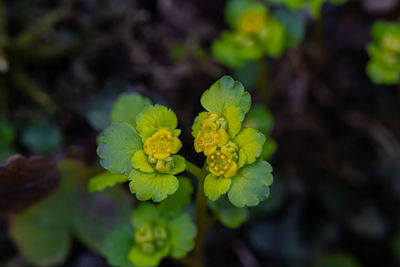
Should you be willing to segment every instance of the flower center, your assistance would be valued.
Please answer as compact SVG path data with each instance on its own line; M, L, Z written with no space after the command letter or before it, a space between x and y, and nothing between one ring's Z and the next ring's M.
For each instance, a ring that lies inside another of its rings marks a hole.
M229 156L218 151L217 152L211 155L210 158L210 164L209 162L210 169L213 173L217 173L219 175L223 175L229 169L232 164L232 160Z
M163 226L157 225L152 225L149 223L143 226L135 231L135 242L139 245L141 249L144 253L149 254L153 253L157 248L161 248L162 247L166 244L166 240L168 239L168 234L166 230Z
M169 135L159 134L157 135L153 135L150 139L149 143L147 144L150 150L153 154L158 153L170 153L172 150L173 145L172 144L172 135L168 134Z
M259 10L255 11L250 11L243 15L240 21L239 26L242 31L249 34L256 34L260 32L264 26L266 22L266 17L264 12L260 12Z

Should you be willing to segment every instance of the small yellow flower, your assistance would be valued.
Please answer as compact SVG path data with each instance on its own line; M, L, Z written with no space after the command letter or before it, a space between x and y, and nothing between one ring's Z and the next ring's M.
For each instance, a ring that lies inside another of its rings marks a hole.
M177 153L182 146L182 144L178 138L174 136L172 132L167 128L160 128L158 131L145 141L144 148L145 153L157 159L164 159L168 157L172 154Z
M232 177L236 174L237 170L237 165L235 161L234 160L234 153L231 152L228 146L223 146L220 151L217 151L209 156L207 159L207 163L208 163L210 167L209 169L212 174L216 176L221 176L222 174L225 178L229 178Z
M204 154L207 156L216 151L217 147L220 147L227 143L229 139L227 132L223 128L218 129L216 123L209 119L203 120L201 131L198 132L194 142L194 145L196 152L200 152L204 151Z
M243 14L244 15L240 18L239 25L239 29L244 32L248 34L258 34L264 27L266 23L266 16L265 12L261 12L260 10L253 10Z

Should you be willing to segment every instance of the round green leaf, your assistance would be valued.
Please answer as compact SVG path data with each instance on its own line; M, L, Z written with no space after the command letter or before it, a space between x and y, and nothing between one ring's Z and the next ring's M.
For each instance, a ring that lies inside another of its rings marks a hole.
M132 159L132 161L134 168L138 169L143 172L147 173L151 173L155 172L155 170L150 164L148 161L148 157L143 150L139 150L137 151L136 151Z
M119 97L112 109L111 114L111 122L125 122L131 124L134 128L136 125L136 117L146 106L151 105L151 101L147 98L144 97L139 94L135 93L122 93Z
M215 176L212 174L208 174L205 179L204 184L204 190L205 194L211 201L215 201L222 195L226 193L229 189L232 181L231 178L226 178L222 176Z
M55 126L49 123L44 121L40 121L27 127L24 131L22 135L22 143L30 149L36 152L43 153L49 153L55 150L61 146L62 140L62 135L59 129Z
M130 251L131 247L133 247L134 243L134 238L133 229L127 225L123 225L115 228L107 237L103 245L102 249L102 253L107 259L109 264L113 266L124 267L135 267L128 259L128 255Z
M271 165L265 161L259 160L252 164L246 166L238 171L237 175L232 178L232 184L228 192L228 198L232 204L238 207L250 206L254 206L258 205L260 201L265 200L269 195L269 186L273 183L272 169Z
M119 183L123 183L127 181L128 181L128 177L126 175L122 174L113 174L108 171L101 173L94 177L90 179L88 187L89 191L89 192L102 191L109 187L111 187Z
M166 174L162 174L157 172L151 173L144 173L137 170L133 169L129 175L131 181L129 185L132 192L136 194L136 196L139 200L143 201L151 199L156 202L159 202L165 199L169 195L174 194L178 188L179 184L178 179L174 175Z
M134 211L132 214L131 221L133 226L137 228L139 228L150 221L154 220L160 216L159 212L156 206L150 203L141 203Z
M223 198L221 198L214 202L208 200L208 205L222 224L229 228L238 228L248 219L249 215L249 211L247 207L239 208L233 205Z
M166 245L159 250L157 250L153 253L149 254L144 254L138 245L134 245L131 249L128 256L129 259L134 265L139 266L153 267L158 266L162 259L166 257L169 253L170 247L169 245Z
M159 208L162 213L170 215L174 214L181 211L182 208L187 205L190 204L191 199L191 195L193 191L193 188L191 183L189 179L184 177L179 177L179 185L178 189L174 194L170 196L165 200L160 203Z
M244 114L248 112L250 108L251 102L251 98L247 91L245 93L243 85L239 82L234 80L229 76L224 76L217 81L207 90L203 94L201 98L201 103L204 108L208 111L213 112L217 112L223 115L225 111L229 106L233 105L239 108Z
M244 119L244 115L236 106L230 105L225 111L224 115L228 123L228 132L231 138L234 138L239 132L242 126L242 122Z
M158 131L159 128L164 127L169 128L172 132L177 126L177 118L174 112L166 107L161 105L155 104L157 105L151 105L146 107L137 115L136 120L136 128L144 143L147 138L151 137L154 133Z
M251 128L243 128L234 141L234 142L238 147L240 152L239 157L245 156L246 159L245 164L251 164L256 161L257 158L261 155L265 141L265 137L262 133L255 129ZM238 161L244 162L243 158ZM238 166L241 167L241 165Z
M100 136L99 141L100 142L98 146L97 153L100 158L100 164L112 173L129 174L132 168L131 159L135 152L136 151L142 149L143 145L140 138L133 127L127 123L114 123L105 129Z
M180 258L184 257L187 253L193 249L194 245L194 237L196 236L197 232L196 226L193 224L192 219L188 213L182 213L181 215L174 219L170 221L168 225L170 233L171 250L170 255L175 258Z

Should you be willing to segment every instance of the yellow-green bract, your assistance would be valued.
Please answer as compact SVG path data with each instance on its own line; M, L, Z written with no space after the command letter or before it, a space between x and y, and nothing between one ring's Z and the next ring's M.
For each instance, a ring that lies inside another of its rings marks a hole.
M251 105L250 95L244 89L241 83L233 80L230 76L224 76L203 93L201 100L201 104L207 111L200 113L195 120L193 127L194 146L197 152L203 152L207 158L206 165L209 173L206 177L204 183L204 192L211 201L216 201L222 195L227 193L231 203L238 207L255 206L269 196L269 187L273 181L271 164L259 158L263 150L265 136L256 129L242 127L242 123Z

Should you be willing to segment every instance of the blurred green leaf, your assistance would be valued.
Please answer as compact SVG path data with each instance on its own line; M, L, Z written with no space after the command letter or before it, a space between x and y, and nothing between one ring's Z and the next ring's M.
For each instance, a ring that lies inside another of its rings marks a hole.
M36 204L25 211L11 216L10 221L10 236L17 245L23 255L32 263L39 266L53 266L61 263L65 260L70 249L71 234L74 233L78 239L92 250L100 251L106 235L117 225L128 223L130 214L129 210L130 202L129 196L123 191L117 188L111 191L93 194L89 194L86 189L88 180L97 170L86 166L81 162L74 160L61 160L58 165L62 175L61 184L58 190L48 198Z
M331 252L320 255L319 257L318 257L313 265L313 267L361 267L361 264L351 255L345 252Z
M123 174L113 174L108 171L104 171L106 172L101 173L90 179L88 189L89 187L89 192L102 191L106 189L107 187L111 187L119 183L123 183L127 181L128 181L128 177Z
M287 33L287 40L286 44L288 48L293 48L304 39L306 30L306 20L300 13L290 10L279 8L274 12L274 16L284 25Z
M62 137L61 132L57 127L45 121L39 121L33 123L24 130L22 136L22 143L27 147L33 151L40 153L50 153L57 149L61 146L62 141Z
M4 119L0 119L0 150L4 149L11 146L15 139L16 131L14 127Z
M241 67L234 70L235 74L233 75L235 79L236 80L241 81L241 82L244 86L246 88L249 90L254 87L256 82L258 70L256 62L252 61L249 61Z
M159 207L162 212L169 215L172 215L176 213L179 213L183 207L191 203L191 195L193 191L193 187L189 179L185 177L182 177L178 176L179 184L178 190L172 195L167 198L167 199L160 203Z
M113 266L124 267L133 267L134 265L128 260L128 256L129 252L133 246L134 242L134 233L132 228L128 225L122 225L124 226L117 227L109 234L104 244L102 249L102 253L107 259L109 264Z
M139 94L135 93L122 93L119 97L112 109L111 116L111 122L125 122L131 124L134 128L136 125L136 116L142 111L145 106L151 105L151 101L147 98L144 97Z
M243 123L243 126L246 127L251 128L255 128L268 135L269 135L272 129L274 121L273 115L272 114L265 106L255 104L257 105L252 105L252 106Z
M212 211L213 211L220 222L227 227L232 228L238 228L248 219L249 215L249 211L247 207L239 208L228 202L225 198L221 198L214 202L208 200L208 205Z

